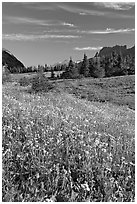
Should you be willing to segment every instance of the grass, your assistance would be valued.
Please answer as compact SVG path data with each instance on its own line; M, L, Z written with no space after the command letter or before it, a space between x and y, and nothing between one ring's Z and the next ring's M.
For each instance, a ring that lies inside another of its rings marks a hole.
M135 133L135 120L134 111L130 110L127 106L121 106L108 102L102 103L95 101L90 101L86 99L80 99L73 95L68 93L71 84L79 87L88 85L92 86L93 81L87 80L62 82L58 82L58 88L60 92L53 90L47 93L29 94L28 87L22 87L14 83L8 83L3 85L3 125L2 129L3 133L2 141L3 149L2 153L3 169L3 194L3 201L10 202L14 202L63 201L65 202L70 201L89 201L108 202L112 201L123 202L135 201L135 143L134 139ZM68 86L64 87L68 82Z
M36 72L32 73L31 72L29 73L23 73L11 74L11 76L14 81L18 81L22 78L25 77L29 79L31 79L37 75L37 73ZM45 76L49 78L51 77L51 72L44 72ZM64 71L56 71L54 72L55 76L56 78L59 73L59 75Z
M114 104L127 106L132 109L135 110L135 76L131 75L133 76L128 76L105 78L96 79L90 78L78 80L73 80L61 82L59 83L60 85L59 86L64 88L67 92L73 94L79 98L84 98L90 101L109 102Z
M62 90L70 94L72 94L79 98L85 99L89 101L107 102L118 105L126 106L130 108L131 109L135 110L135 77L134 75L131 75L127 76L116 77L104 78L95 78L97 79L91 78L72 80L55 80L57 81L56 85L57 89L62 91ZM34 74L15 74L10 77L15 81L21 81L23 77L27 78L30 80L36 76L35 72ZM44 75L48 77L47 73Z

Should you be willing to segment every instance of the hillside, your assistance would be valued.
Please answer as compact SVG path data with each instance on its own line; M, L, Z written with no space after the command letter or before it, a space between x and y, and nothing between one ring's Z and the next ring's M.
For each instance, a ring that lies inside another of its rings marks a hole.
M58 87L62 88L69 93L74 95L79 98L90 101L95 102L111 103L113 104L125 106L129 107L131 109L135 110L135 76L120 76L122 77L117 77L103 78L97 79L89 78L77 80L67 80L62 82L58 82Z
M52 65L52 67L65 65L68 66L69 60L65 59L67 60L61 61L63 62L58 62Z
M131 109L135 110L135 75L132 75L128 76L111 77L107 78L86 78L74 80L72 79L68 80L68 79L64 80L60 80L52 81L53 85L55 82L56 86L56 89L60 92L64 91L70 94L72 94L79 98L90 101L117 104L115 105L120 105L129 107ZM12 80L18 82L21 78L25 77L29 79L30 82L33 77L37 74L12 74L11 76ZM50 73L45 73L46 77L50 76L48 74Z
M3 48L2 51L2 65L3 65L7 64L8 68L11 73L20 72L20 70L24 68L24 67L23 63L16 58L11 52Z

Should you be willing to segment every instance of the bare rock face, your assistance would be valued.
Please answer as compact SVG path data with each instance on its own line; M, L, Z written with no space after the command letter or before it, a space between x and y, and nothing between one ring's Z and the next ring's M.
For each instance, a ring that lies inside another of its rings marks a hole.
M134 45L131 49L130 47L128 50L126 45L122 46L117 45L113 47L103 47L100 51L98 55L100 57L106 56L110 57L112 52L117 52L115 53L120 54L124 57L127 55L135 56L135 47Z

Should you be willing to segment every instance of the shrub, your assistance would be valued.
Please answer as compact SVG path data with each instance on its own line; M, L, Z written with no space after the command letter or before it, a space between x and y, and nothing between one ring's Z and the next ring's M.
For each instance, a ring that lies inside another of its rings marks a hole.
M37 92L41 92L42 91L46 92L54 88L53 84L50 82L49 81L43 73L39 73L36 75L37 76L33 78L32 83L32 91Z
M2 71L2 84L4 84L6 82L11 82L11 77L10 72L5 66Z
M75 72L72 73L68 71L66 71L61 74L61 78L68 79L78 79L83 77L83 75L81 75L77 72L73 73Z
M20 79L19 82L20 86L27 86L31 83L29 78L25 77L24 77Z
M54 70L51 70L51 79L54 79L55 77L55 75Z

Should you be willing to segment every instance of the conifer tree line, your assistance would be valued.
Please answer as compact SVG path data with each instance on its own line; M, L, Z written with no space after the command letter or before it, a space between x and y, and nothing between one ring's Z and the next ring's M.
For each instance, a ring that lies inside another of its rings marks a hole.
M63 78L72 78L91 77L99 78L104 77L118 76L127 75L134 75L135 73L135 57L128 55L126 57L122 57L122 55L121 54L117 54L114 50L109 58L108 56L103 57L99 57L97 53L94 58L88 59L86 54L84 54L84 57L82 62L78 64L73 62L71 57L69 63L65 70L61 76Z
M75 63L71 56L68 65L64 64L58 64L52 67L45 64L44 66L38 65L38 67L32 66L25 68L27 67L7 67L11 74L12 73L20 73L41 72L51 72L51 77L52 79L57 78L70 78L93 77L97 78L106 77L116 76L129 75L134 75L135 73L135 56L129 55L125 55L127 56L123 57L122 54L119 54L115 51L113 51L110 56L105 56L99 57L97 52L95 56L95 57L88 59L86 54L84 52L84 55L83 60L79 63ZM64 72L60 75L57 74L57 77L55 77L55 71L60 71Z

